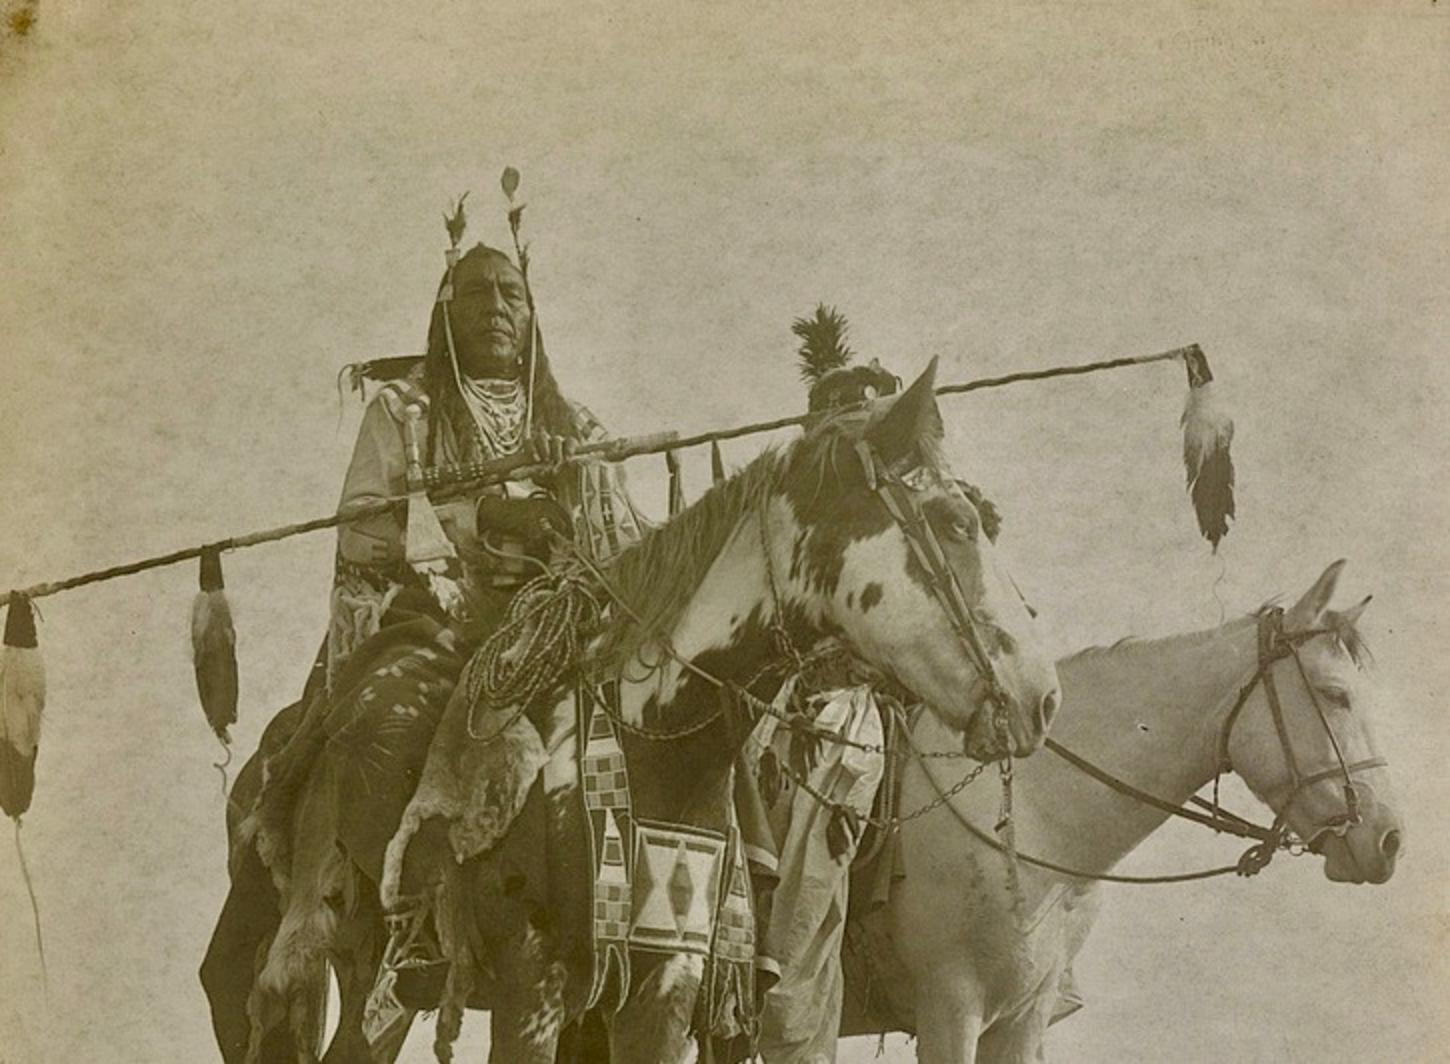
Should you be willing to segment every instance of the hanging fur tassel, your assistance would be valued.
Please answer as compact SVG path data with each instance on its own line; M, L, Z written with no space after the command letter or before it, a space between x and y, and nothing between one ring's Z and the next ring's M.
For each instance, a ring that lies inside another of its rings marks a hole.
M711 458L712 480L713 484L719 484L727 479L723 458L718 441L711 440Z
M1213 378L1204 353L1195 345L1185 357L1189 392L1181 422L1184 432L1184 458L1188 488L1202 535L1209 540L1215 553L1235 516L1234 485L1235 476L1230 449L1234 431L1233 421L1219 407L1214 393Z
M219 549L207 547L200 556L199 591L194 600L191 617L191 633L195 676L201 707L212 730L229 754L230 737L228 729L237 719L239 681L235 649L236 638L231 609L226 594Z
M685 501L680 463L678 455L674 450L664 452L669 479L668 513L671 518L677 516L685 507Z
M3 652L0 656L0 810L17 821L29 809L34 787L34 770L45 698L45 673L39 649L32 604L26 596L16 595L10 599L4 630Z

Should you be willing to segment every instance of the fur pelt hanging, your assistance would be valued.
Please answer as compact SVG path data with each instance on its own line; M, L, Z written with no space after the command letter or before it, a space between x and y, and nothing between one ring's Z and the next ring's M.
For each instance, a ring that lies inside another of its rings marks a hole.
M38 645L33 608L27 596L16 595L10 599L5 623L3 651L0 655L0 810L17 821L29 809L34 789L34 771L45 699L45 672Z
M201 707L212 730L224 747L230 744L229 727L237 721L239 684L236 654L236 637L231 608L227 598L219 550L207 547L200 556L199 590L194 600L191 615L191 634L195 677Z
M1219 406L1206 356L1195 346L1185 358L1189 391L1181 422L1184 434L1183 451L1187 484L1201 534L1210 542L1215 554L1235 515L1234 483L1235 475L1230 448L1234 432L1234 422Z

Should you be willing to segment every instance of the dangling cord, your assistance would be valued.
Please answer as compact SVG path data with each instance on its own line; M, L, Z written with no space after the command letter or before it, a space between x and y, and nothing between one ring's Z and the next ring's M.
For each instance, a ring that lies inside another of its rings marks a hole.
M221 791L224 799L228 797L230 791L228 768L231 762L233 754L231 747L221 736L217 734L217 740L224 750L224 758L219 762L213 763L212 767L219 771L221 778Z
M538 326L531 293L528 297L530 312L529 362L525 401L523 436L526 441L532 441L534 398L538 352L540 347ZM525 276L526 292L528 282Z
M43 990L48 994L48 976L42 932L41 917L38 902L24 853L21 838L21 820L18 816L14 820L14 840L23 881L27 891L33 915L34 933L41 970Z
M1223 554L1218 554L1219 572L1211 586L1211 594L1218 607L1218 624L1221 628L1224 623L1226 612L1225 604L1219 593L1219 589L1226 576L1226 560Z
M1014 764L1010 749L1011 736L1004 705L999 700L994 706L993 727L999 742L1007 753L998 761L1001 783L999 818L994 830L1001 836L1007 868L1007 883L1011 898L1011 910L1015 921L1020 928L1025 915L1025 902L1021 886L1017 854L1015 825L1013 817L1013 796Z
M1001 836L1007 871L1007 885L1011 898L1011 910L1015 921L1020 928L1025 914L1025 902L1021 885L1017 855L1015 824L1013 817L1013 781L1014 775L1013 760L1010 754L998 761L1001 783L1001 795L998 821L995 827L997 833Z

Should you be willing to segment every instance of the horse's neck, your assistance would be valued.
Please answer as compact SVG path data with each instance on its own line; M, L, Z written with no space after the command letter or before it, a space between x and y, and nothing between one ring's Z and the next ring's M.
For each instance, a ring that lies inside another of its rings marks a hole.
M771 651L770 625L774 605L758 540L748 515L727 541L664 642L647 644L641 655L648 666L639 661L626 664L621 680L621 709L631 723L659 726L681 722L698 713L711 711L718 703L718 689L682 663L689 662L718 680L740 683L749 682Z
M1247 619L1213 630L1086 652L1057 663L1065 704L1052 736L1066 748L1135 787L1177 805L1199 790L1215 773L1219 732L1233 694L1252 672L1255 659L1255 624ZM1027 829L1021 836L1024 851L1033 843L1052 859L1091 871L1106 872L1167 819L1168 814L1121 794L1089 776L1048 750L1019 765L1021 806L1026 808Z

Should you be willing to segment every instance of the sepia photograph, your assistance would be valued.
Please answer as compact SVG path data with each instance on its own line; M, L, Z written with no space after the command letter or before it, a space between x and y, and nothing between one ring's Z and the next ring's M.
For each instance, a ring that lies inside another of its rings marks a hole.
M908 1064L1428 1064L1450 1058L1450 433L1450 8L1436 0L978 0L442 5L0 1L0 1002L0 1064L424 1064Z

